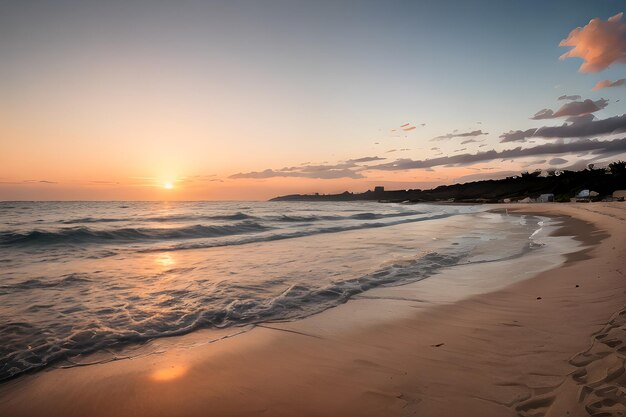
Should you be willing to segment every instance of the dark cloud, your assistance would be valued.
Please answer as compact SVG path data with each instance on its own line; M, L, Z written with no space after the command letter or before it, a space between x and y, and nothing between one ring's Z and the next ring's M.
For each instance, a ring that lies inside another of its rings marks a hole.
M252 179L263 179L279 177L294 177L320 179L325 179L348 178L357 179L364 178L363 175L358 172L351 169L343 168L333 168L329 166L329 167L323 170L307 171L309 170L293 171L277 170L267 169L263 171L243 173L240 173L232 175L228 178L235 179L241 179L245 178Z
M596 91L599 90L606 88L611 88L626 85L626 78L622 78L612 82L610 80L606 80L600 81L594 86L592 90Z
M355 159L351 159L346 161L348 163L360 163L376 161L383 160L387 158L383 158L376 156L372 156L374 157L364 157Z
M461 145L471 143L477 143L482 141L483 140L470 139L466 139L468 140L463 140L461 143Z
M561 158L557 157L550 160L549 163L551 165L560 165L564 164L568 162L568 160Z
M507 160L513 158L518 158L532 156L559 154L566 154L580 152L591 152L602 155L613 155L626 152L626 138L609 141L602 141L595 139L581 139L575 142L567 144L563 143L550 143L524 149L520 147L512 149L500 151L491 150L474 154L463 154L451 156L446 156L423 160L399 159L393 162L371 166L370 165L369 169L388 171L420 169L437 166L448 165L463 165L500 159Z
M445 135L435 137L431 139L431 141L435 141L446 140L459 137L474 137L482 135L486 135L489 133L484 132L481 130L475 130L475 131L460 133L456 133L456 131L453 133L449 133Z
M595 120L591 115L587 115L568 119L569 124L566 123L560 126L548 126L535 129L529 129L525 131L511 131L500 136L502 143L517 141L523 141L527 138L531 137L554 138L575 138L586 137L596 135L606 135L614 133L618 133L626 129L626 114L619 116L615 116L607 119Z
M360 166L353 160L350 160L332 165L327 164L317 165L311 165L292 167L287 167L277 170L267 169L263 171L259 171L244 173L238 173L230 176L229 179L241 179L245 178L254 179L264 179L278 177L297 177L302 178L325 179L348 178L356 179L365 178L360 172L367 168ZM378 158L376 157L366 157L369 158Z
M563 95L559 97L558 96L558 100L570 100L572 101L581 99L581 96L579 95Z
M319 165L303 165L290 167L286 167L277 170L271 169L267 169L263 171L259 171L243 173L239 173L229 176L230 179L240 179L245 178L258 179L262 179L278 177L295 177L319 179L327 179L346 178L359 179L364 177L360 172L366 169L366 166L357 165L359 164L385 160L386 158L375 156L371 156L351 159L333 165L325 162Z
M506 133L503 133L500 137L502 143L511 142L521 141L525 141L525 139L533 136L537 129L532 128L525 131L517 130L514 131L512 130Z
M37 180L31 179L29 180L23 180L22 183L32 183L49 184L58 184L58 182L46 180Z
M592 113L606 108L609 100L601 99L595 101L588 99L581 101L574 101L564 104L560 109L555 112L549 109L543 109L536 113L531 119L536 120L550 119L562 117L584 115Z

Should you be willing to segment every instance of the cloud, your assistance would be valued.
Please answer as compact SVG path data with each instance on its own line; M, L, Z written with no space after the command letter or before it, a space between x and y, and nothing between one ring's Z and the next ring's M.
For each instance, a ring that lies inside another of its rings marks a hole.
M481 141L474 139L466 139L468 140L463 140L461 143L461 145L471 143L477 143L482 141L481 139Z
M581 98L581 96L579 95L563 95L559 97L558 96L558 100L580 100Z
M348 163L360 163L376 161L383 160L387 158L383 158L376 156L372 156L374 157L364 157L355 159L351 159L346 161Z
M368 167L372 170L392 171L418 169L447 165L463 165L502 159L506 160L510 159L533 156L560 154L567 154L581 152L592 152L599 155L614 155L626 152L626 138L609 141L602 141L595 139L583 139L569 144L561 143L550 143L528 148L524 148L519 147L512 149L500 151L491 150L474 154L462 154L422 160L403 159L399 159L393 162Z
M611 88L626 85L626 78L622 78L612 82L610 80L606 80L600 81L594 86L592 90L597 91L606 88Z
M256 171L244 173L239 173L229 176L230 179L263 179L279 177L291 177L321 179L330 179L345 178L360 179L365 177L360 172L368 168L365 166L356 165L359 163L383 160L386 158L372 157L363 157L365 158L352 159L332 165L332 164L309 165L288 167L276 170L272 169L267 169L263 171Z
M594 135L605 135L614 133L618 133L626 129L626 114L622 115L600 120L594 120L592 115L586 115L568 119L569 124L566 123L560 126L548 126L535 129L529 129L525 131L516 130L500 135L501 143L517 141L525 141L526 138L532 137L555 138L575 138L586 137Z
M551 119L561 117L583 115L593 113L602 109L606 108L608 104L608 100L604 99L600 99L595 101L588 99L581 101L574 101L564 104L560 109L555 112L549 109L543 109L536 113L531 119L536 120Z
M38 180L31 179L27 180L23 180L22 183L32 183L49 184L57 184L59 183L55 181L43 180Z
M437 141L446 140L458 137L474 137L482 135L486 135L489 133L484 132L481 130L476 130L474 131L462 133L454 133L456 132L445 134L447 135L438 136L431 139L431 141Z
M501 140L500 142L502 143L520 141L524 141L528 138L533 136L537 129L532 128L524 131L518 130L512 130L499 136Z
M318 166L313 169L304 169L305 168L314 168L312 167L303 167L303 169L282 169L280 170L267 169L263 171L243 173L234 174L229 177L231 179L263 179L279 177L294 177L320 179L327 179L348 178L357 179L364 178L364 176L354 169L327 165L329 166Z
M597 118L592 114L588 114L584 115L567 117L566 122L577 123L588 123L593 121Z
M616 63L626 63L626 24L620 22L624 13L619 13L605 21L598 18L592 19L586 26L572 30L566 39L562 40L559 45L563 47L572 47L572 49L562 55L559 59L574 58L582 58L584 62L578 70L584 73L601 71Z
M560 165L564 164L568 162L568 160L561 158L557 157L557 158L550 159L549 164L552 165Z

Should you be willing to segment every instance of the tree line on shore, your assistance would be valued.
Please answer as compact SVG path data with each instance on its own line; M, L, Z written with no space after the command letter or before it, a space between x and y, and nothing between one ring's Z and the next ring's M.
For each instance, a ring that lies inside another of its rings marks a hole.
M523 199L527 197L536 198L543 194L554 194L554 201L561 202L569 201L573 198L582 190L594 190L598 195L594 198L599 200L611 196L614 191L626 189L626 161L616 161L603 168L596 167L592 164L588 165L586 169L575 171L552 169L524 172L518 175L496 180L484 180L460 184L444 185L428 190L415 189L382 191L367 191L363 193L352 193L347 191L339 194L298 194L276 197L270 201L349 201L366 200L400 202L439 202L443 201L466 202L481 202L494 203L508 200L513 201Z

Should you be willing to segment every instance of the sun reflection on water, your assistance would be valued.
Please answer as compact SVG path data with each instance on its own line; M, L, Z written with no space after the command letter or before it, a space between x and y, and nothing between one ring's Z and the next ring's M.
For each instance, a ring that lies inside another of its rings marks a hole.
M171 254L165 253L157 255L155 260L157 264L163 267L168 267L176 264L176 262L174 258Z

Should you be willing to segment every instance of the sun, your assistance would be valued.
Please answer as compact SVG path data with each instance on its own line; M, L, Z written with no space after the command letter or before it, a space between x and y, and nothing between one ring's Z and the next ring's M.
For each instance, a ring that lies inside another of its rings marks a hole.
M174 187L172 182L165 182L163 185L164 188L167 189L173 189L173 187Z

